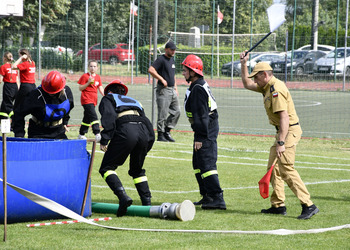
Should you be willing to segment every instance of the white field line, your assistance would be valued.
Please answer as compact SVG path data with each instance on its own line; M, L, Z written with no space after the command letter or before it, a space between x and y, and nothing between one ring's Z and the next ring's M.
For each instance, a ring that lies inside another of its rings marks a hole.
M320 158L329 159L342 160L346 160L350 161L350 158L346 158L332 157L325 156L313 155L302 154L298 154L296 155L309 157Z
M333 180L327 181L309 182L305 182L305 185L313 185L326 184L339 183L343 183L350 182L350 179L345 179L341 180ZM198 191L199 190L181 191L172 191L154 190L152 188L151 192L157 193L172 194L178 194L197 193ZM221 188L224 190L236 190L253 189L257 189L260 187L256 186L249 186L245 187L239 187L225 188ZM109 188L108 186L102 185L91 185L92 187L97 188ZM130 190L136 190L135 188L125 187L124 186L125 189Z
M266 159L259 159L247 157L236 157L221 155L219 155L218 158L228 158L245 160L256 161L261 161L266 163L264 164L255 163L239 162L221 161L217 161L218 164L227 164L251 166L267 166L267 162ZM310 162L296 161L296 163L313 165L317 165L344 166L350 166L350 164L337 163L315 162ZM350 171L350 169L329 168L319 167L298 166L294 166L297 168L310 169L324 170L335 171ZM193 159L177 158L171 157L155 156L151 154L150 153L147 157L147 158L160 159L166 159L171 160L184 161L191 162L192 160ZM192 152L186 151L171 151L173 152L177 152L181 153L192 154ZM95 151L98 153L104 153L101 151Z
M269 151L267 150L262 150L244 149L239 149L223 147L218 147L219 150L224 150L232 152L246 152L263 153L267 153L268 155ZM346 160L350 161L350 158L328 157L330 156L309 155L307 154L297 153L297 156L303 156L315 158L333 159L338 160ZM171 152L175 152L186 153L192 154L192 151L176 150L169 151ZM172 143L172 145L186 146L189 148L193 148L187 144L179 143ZM152 152L160 152L165 151L170 152L168 151L170 150L153 150L152 148Z
M218 164L226 164L239 165L243 165L248 166L246 165L255 166L267 166L267 164L250 163L244 162L233 162L221 161L217 161ZM320 170L339 171L350 171L350 169L343 169L329 168L315 167L299 166L295 166L296 168L315 169ZM167 159L171 160L184 161L191 162L192 160L193 159L176 158L170 157L166 157L149 155L146 157L150 158L159 159ZM349 164L343 164L343 166L350 166ZM322 165L324 163L313 163ZM308 164L312 164L310 163L305 163ZM332 164L335 165L337 164Z
M257 161L266 162L267 164L267 159L256 158L248 157L238 157L223 155L218 155L218 158L227 158L244 160ZM320 164L324 165L341 166L350 166L350 164L334 163L327 163L323 162ZM192 152L188 151L178 150L171 150L166 152L182 153L187 154L191 154L192 156ZM309 164L319 164L321 163L296 161L296 163ZM350 163L350 158L348 159L331 157L331 159L342 160L349 160ZM317 157L318 156L314 156L304 155L305 156L313 157ZM165 150L156 150L159 152ZM321 157L324 158L329 158L327 157ZM157 151L152 151L155 152Z

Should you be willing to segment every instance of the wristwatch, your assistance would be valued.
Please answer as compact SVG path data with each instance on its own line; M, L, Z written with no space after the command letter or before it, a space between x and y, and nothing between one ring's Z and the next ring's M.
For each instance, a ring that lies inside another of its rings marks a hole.
M286 143L283 141L277 141L277 145L278 143L281 147L282 146Z

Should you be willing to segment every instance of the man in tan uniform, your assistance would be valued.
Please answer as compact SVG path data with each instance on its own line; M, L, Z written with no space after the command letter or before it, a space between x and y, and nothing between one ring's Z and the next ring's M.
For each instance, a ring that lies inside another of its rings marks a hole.
M246 64L249 57L249 53L245 56L246 50L240 54L242 81L245 88L257 92L262 93L265 109L270 123L277 128L276 139L273 145L270 149L268 168L270 168L274 160L278 158L277 162L271 176L271 183L273 188L273 192L271 196L271 207L268 209L262 209L261 213L286 215L285 197L284 188L284 182L286 182L290 188L300 201L302 206L302 212L298 219L308 219L320 211L310 199L310 195L305 185L294 167L296 146L300 139L302 132L291 95L288 89L284 83L273 76L272 69L268 63L263 62L257 63L251 74L248 74L248 70Z

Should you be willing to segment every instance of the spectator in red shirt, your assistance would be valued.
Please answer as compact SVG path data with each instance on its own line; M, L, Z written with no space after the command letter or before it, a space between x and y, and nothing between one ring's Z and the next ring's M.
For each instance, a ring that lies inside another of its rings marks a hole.
M104 89L102 85L100 76L96 73L98 66L97 61L89 61L89 72L82 75L78 81L79 87L80 92L81 90L81 104L84 109L84 114L82 122L80 127L78 139L87 139L85 135L88 131L89 127L91 126L97 142L99 142L101 139L99 124L99 120L96 112L95 107L97 105L98 95L98 90L103 97L104 95Z
M13 114L13 106L19 87L19 82L18 71L12 69L12 65L11 64L13 60L13 56L11 52L5 52L3 57L3 61L4 63L0 68L0 82L2 81L4 82L2 96L3 97L0 110L0 119L2 119L11 118Z
M35 80L35 72L36 70L35 63L32 58L29 51L26 49L20 49L19 52L19 59L12 65L12 69L17 70L15 69L19 69L20 73L20 87L15 100L14 106L14 110L17 108L24 99L32 90L36 89Z

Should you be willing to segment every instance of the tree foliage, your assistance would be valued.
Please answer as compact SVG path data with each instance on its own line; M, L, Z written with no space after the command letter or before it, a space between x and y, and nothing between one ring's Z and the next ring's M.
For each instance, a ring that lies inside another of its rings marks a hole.
M23 17L15 17L11 16L4 18L0 19L0 28L2 31L3 43L5 39L19 39L18 36L21 35L24 41L26 34L31 34L30 37L37 33L38 22L39 18L39 1L35 0L23 0ZM70 4L70 0L56 0L52 1L48 0L43 0L41 5L42 21L42 25L49 25L55 22L60 15L65 15L69 8Z
M217 24L217 6L220 5L220 9L224 16L223 21L220 25L220 34L231 34L233 18L233 0L158 0L159 5L158 14L158 43L165 43L169 37L169 31L188 32L191 27L205 25L210 28L205 33L216 34ZM59 45L69 47L76 51L84 47L85 19L85 7L86 0L42 0L42 25L46 27L44 36L44 40L50 42L50 47ZM102 40L105 45L116 43L127 43L129 38L130 0L89 0L89 46L98 43ZM3 46L5 41L12 41L21 40L21 45L32 46L28 38L37 38L38 16L38 0L24 0L24 16L20 18L16 17L9 17L0 19L0 25ZM273 0L236 0L235 29L235 34L266 33L270 30L266 10L273 2ZM311 27L312 11L312 0L285 0L287 6L286 23L277 30L277 47L282 48L285 43L285 34L288 29L290 37L292 33L295 2L297 15L295 22L296 36L311 37L311 31L306 27ZM150 26L154 25L154 0L134 0L139 7L138 15L135 19L135 26L138 30L137 35L142 46L150 43ZM337 0L320 0L319 18L324 24L319 27L319 41L331 41L330 34L335 34L337 10ZM340 1L339 30L341 35L345 26L345 13L346 5L345 1ZM309 43L309 38L302 42L300 37L300 43ZM100 21L103 16L103 27ZM339 38L340 43L345 39Z

